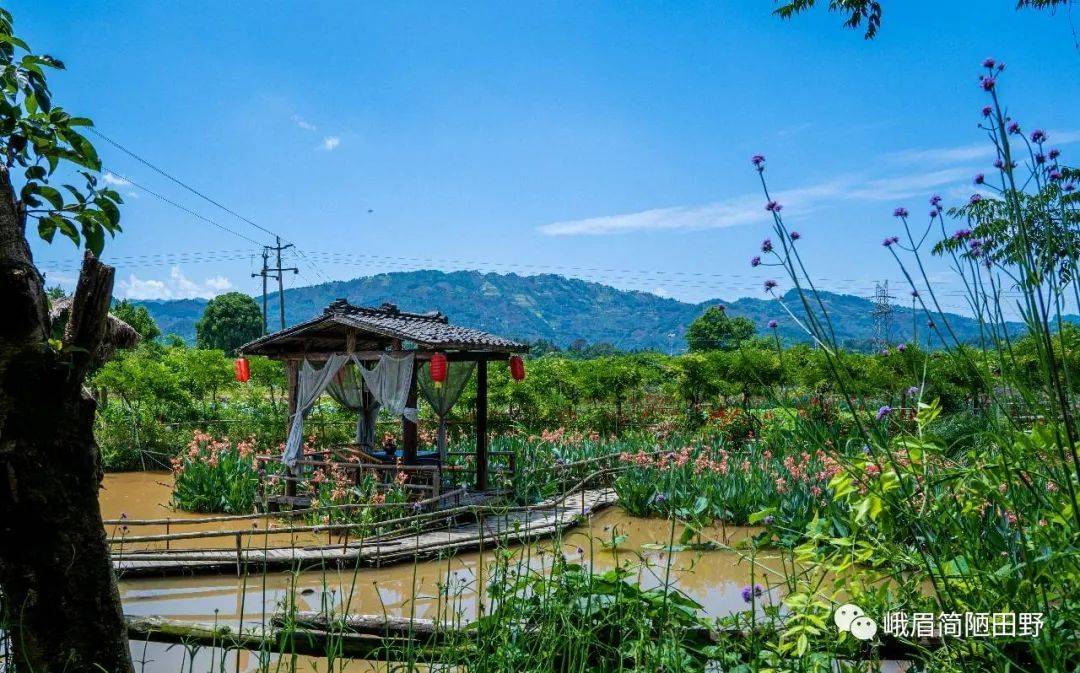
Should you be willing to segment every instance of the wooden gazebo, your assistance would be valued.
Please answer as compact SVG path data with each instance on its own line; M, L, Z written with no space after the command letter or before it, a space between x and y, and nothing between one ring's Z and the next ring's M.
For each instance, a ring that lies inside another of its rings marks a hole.
M506 361L512 354L528 351L527 345L482 331L450 324L446 316L438 312L412 313L399 310L396 305L388 303L376 308L354 306L342 298L331 304L317 317L289 328L261 337L239 348L240 355L257 355L284 361L287 369L290 423L297 407L298 372L301 362L322 363L335 354L349 354L361 361L377 361L383 355L401 356L413 354L415 361L408 397L409 407L415 407L417 400L417 371L421 362L429 361L435 353L444 353L448 361L472 361L476 363L476 488L482 491L488 488L488 410L487 397L489 361ZM403 462L416 465L418 444L417 424L402 417Z

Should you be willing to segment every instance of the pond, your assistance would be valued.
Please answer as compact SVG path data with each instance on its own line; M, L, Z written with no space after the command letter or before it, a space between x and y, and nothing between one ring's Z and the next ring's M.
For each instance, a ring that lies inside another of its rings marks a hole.
M374 568L259 573L243 576L217 575L127 579L119 583L125 614L160 616L202 622L259 623L292 601L300 610L318 610L330 607L342 612L469 621L481 611L477 578L488 571L496 560L493 552L471 552L444 559ZM644 587L663 585L666 564L671 564L671 583L703 606L705 615L720 616L745 609L741 588L755 582L771 588L765 600L778 600L782 566L774 551L758 555L753 562L740 551L679 551L669 559L664 549L673 533L668 520L633 518L615 506L595 513L587 523L562 534L562 551L573 560L592 561L597 570L607 569L622 561L643 559L649 562L638 578ZM106 475L100 500L104 519L119 518L122 512L129 519L167 518L180 520L196 516L170 509L171 477L168 473L122 473ZM179 670L176 656L184 657L183 648L151 644L144 647L133 644L137 659L150 658L143 671ZM513 562L540 569L550 562L553 542L548 541L512 548ZM751 528L732 527L707 530L705 538L733 544L758 531ZM198 524L198 529L236 528L236 522ZM187 546L222 545L221 540L183 540ZM139 527L137 533L164 532L164 526ZM241 655L241 670L258 662ZM601 543L625 535L616 547ZM269 536L287 543L288 535ZM302 543L326 543L324 537ZM260 526L274 523L262 518ZM237 664L231 657L230 670ZM676 540L682 529L674 530Z

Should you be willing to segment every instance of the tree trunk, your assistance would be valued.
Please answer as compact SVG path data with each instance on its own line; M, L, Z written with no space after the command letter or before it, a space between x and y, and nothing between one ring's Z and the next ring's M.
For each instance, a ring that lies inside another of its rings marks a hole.
M97 499L102 477L99 454L92 432L95 402L82 385L104 335L114 273L87 252L60 351L48 343L50 328L42 278L33 264L25 233L25 216L15 196L7 169L0 168L0 491L0 589L3 593L4 623L11 641L13 670L41 673L100 670L112 673L132 670L122 611Z

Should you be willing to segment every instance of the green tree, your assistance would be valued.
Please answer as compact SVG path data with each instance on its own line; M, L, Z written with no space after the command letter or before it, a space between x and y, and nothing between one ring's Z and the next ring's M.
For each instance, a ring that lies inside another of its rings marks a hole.
M731 350L738 348L740 344L753 336L756 328L751 320L743 316L732 318L728 316L724 307L719 305L709 307L705 312L691 323L686 332L686 339L690 351Z
M56 58L32 53L26 43L14 34L11 13L0 8L0 174L0 286L5 315L0 334L0 488L0 589L4 604L4 628L11 666L27 671L132 670L125 624L98 502L101 478L99 450L92 433L96 404L83 385L105 337L114 270L97 261L106 237L120 230L119 194L99 184L100 161L92 144L79 132L93 122L71 115L52 103L45 72L64 68ZM49 244L58 232L86 250L65 335L59 342L52 342L44 278L33 262L26 234L28 228Z
M125 298L113 306L111 313L116 317L125 322L138 332L143 341L151 341L161 335L161 330L145 306L135 304Z
M208 303L201 318L196 324L196 346L202 349L218 349L232 354L242 345L262 335L262 315L258 304L250 296L237 292L231 292L217 296Z

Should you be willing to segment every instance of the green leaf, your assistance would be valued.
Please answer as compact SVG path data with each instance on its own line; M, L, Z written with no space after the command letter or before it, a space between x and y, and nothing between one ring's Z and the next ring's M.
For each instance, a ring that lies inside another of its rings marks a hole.
M111 200L99 196L94 201L104 215L107 221L107 227L111 230L119 224L120 218L120 212L116 205Z
M81 238L78 230L70 219L65 217L58 217L58 227L61 233L74 242L77 247L81 244Z
M64 199L60 192L55 188L45 185L40 185L37 190L40 195L47 200L48 200L51 205L58 210L64 208Z
M51 244L57 229L57 223L50 217L48 218L41 218L38 222L38 232L40 237L47 242Z

